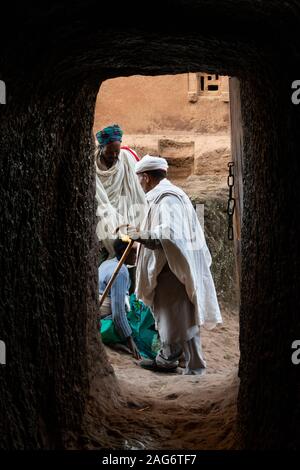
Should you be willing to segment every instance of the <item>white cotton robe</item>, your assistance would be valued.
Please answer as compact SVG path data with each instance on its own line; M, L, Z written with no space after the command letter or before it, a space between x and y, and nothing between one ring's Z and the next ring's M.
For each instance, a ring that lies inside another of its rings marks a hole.
M202 324L210 330L222 321L213 279L210 271L211 257L205 239L204 234L194 209L187 195L167 179L163 179L156 187L147 193L148 211L141 227L142 237L150 236L160 240L162 248L152 250L141 244L138 256L136 279L136 295L147 305L152 307L161 337L164 343L170 344L190 340L196 333Z
M97 212L96 214L99 218L96 229L97 236L104 246L108 251L110 256L114 256L113 244L113 240L116 236L115 232L116 228L123 224L127 224L139 226L145 215L146 207L146 199L135 172L135 165L136 161L131 152L125 149L121 149L117 162L110 169L104 170L99 169L96 163L96 188Z

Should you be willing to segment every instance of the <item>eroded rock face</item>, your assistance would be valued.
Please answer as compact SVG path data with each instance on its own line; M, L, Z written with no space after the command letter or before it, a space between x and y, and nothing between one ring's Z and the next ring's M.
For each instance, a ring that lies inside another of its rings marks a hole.
M222 77L213 75L185 73L181 74L157 76L141 76L122 77L105 81L101 86L96 100L94 129L95 133L100 129L113 122L117 122L123 129L125 139L128 134L137 134L146 135L164 132L168 133L173 132L210 134L223 133L229 133L229 106L228 77Z
M202 70L239 77L241 81L245 164L242 282L241 291L241 345L239 411L239 434L241 446L252 448L296 448L299 444L299 371L291 362L291 342L300 335L299 298L299 139L299 109L291 103L290 94L299 58L297 33L300 21L298 8L293 1L264 3L255 1L219 0L204 1L174 0L172 4L172 23L154 0L139 22L133 21L134 4L121 4L113 23L99 22L98 3L94 1L79 1L66 12L61 2L43 2L35 9L26 5L6 16L7 32L1 39L2 49L0 79L6 82L7 104L1 107L0 149L1 153L1 303L0 334L7 347L7 366L0 366L1 382L0 392L1 414L0 447L8 448L65 447L76 441L82 430L82 419L92 380L96 376L102 380L103 392L99 399L103 413L107 410L107 395L116 387L111 378L112 373L98 339L95 324L97 304L96 287L96 241L94 236L95 214L91 133L94 105L101 79L132 74L160 74ZM289 35L284 37L278 33L282 26L288 27ZM222 19L220 27L214 28L217 18Z

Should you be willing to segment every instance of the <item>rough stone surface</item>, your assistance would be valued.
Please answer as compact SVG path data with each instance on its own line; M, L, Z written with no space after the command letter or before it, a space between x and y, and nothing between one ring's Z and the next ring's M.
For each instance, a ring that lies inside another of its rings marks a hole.
M197 181L199 181L199 190L209 190L210 179L220 179L220 186L227 186L228 163L231 159L230 140L229 134L217 134L203 135L196 133L161 132L160 134L153 134L139 135L125 134L123 138L123 143L134 149L141 158L146 154L155 155L160 155L167 159L169 166L168 174L170 179L178 181L182 185L186 180L191 181L192 177L196 183L190 186L193 193L197 191ZM206 189L202 187L201 180L198 176L202 178L206 177L207 185ZM190 188L187 186L188 193Z
M211 96L206 92L205 96L195 93L195 98L190 102L190 89L194 87L197 91L197 81L196 74L186 74L155 76L142 76L122 77L106 81L102 84L98 94L96 103L94 129L96 133L101 128L114 122L118 123L124 131L125 137L129 134L152 134L169 131L202 133L226 133L229 129L229 105L228 100L224 95L228 94L228 77L220 77L220 94ZM196 83L191 82L194 78Z
M135 74L155 75L203 71L240 77L241 83L245 162L244 189L244 217L242 251L240 392L238 402L239 445L249 448L299 448L299 398L300 376L298 368L291 363L291 342L300 337L299 258L299 132L300 109L291 103L291 82L297 78L300 50L298 37L300 14L298 1L172 0L166 13L161 12L160 3L154 1L148 4L139 21L132 18L142 5L133 2L121 3L113 23L99 18L99 1L76 1L69 10L60 1L42 2L35 8L25 2L6 15L1 34L0 78L7 84L7 104L1 107L0 123L1 181L1 298L0 335L7 345L7 365L1 368L0 405L0 448L67 447L81 435L84 412L93 378L102 379L98 395L100 413L107 410L107 398L116 388L111 369L96 336L95 319L97 305L94 224L94 198L91 135L94 106L100 81L107 78ZM171 8L173 21L169 21Z

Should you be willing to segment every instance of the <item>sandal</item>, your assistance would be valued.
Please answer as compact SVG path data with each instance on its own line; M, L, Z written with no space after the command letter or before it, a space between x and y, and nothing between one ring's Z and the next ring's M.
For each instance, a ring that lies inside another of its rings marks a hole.
M143 359L138 363L141 367L145 369L150 370L157 372L171 373L176 372L177 368L177 364L176 366L168 367L170 368L160 366L157 364L155 358L154 360L148 359Z

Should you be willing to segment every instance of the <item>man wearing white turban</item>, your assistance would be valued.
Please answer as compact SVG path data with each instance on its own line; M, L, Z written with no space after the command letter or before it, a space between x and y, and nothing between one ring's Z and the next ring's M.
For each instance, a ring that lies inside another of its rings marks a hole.
M142 361L140 365L152 370L175 371L179 363L178 359L184 352L185 362L184 374L202 374L206 366L202 353L200 335L200 325L211 328L222 321L214 284L210 270L211 258L202 229L194 209L187 195L167 179L168 162L163 158L147 155L135 165L135 170L148 201L148 211L140 229L129 229L127 234L141 243L138 257L136 279L136 296L152 309L162 345L162 347L154 361Z

